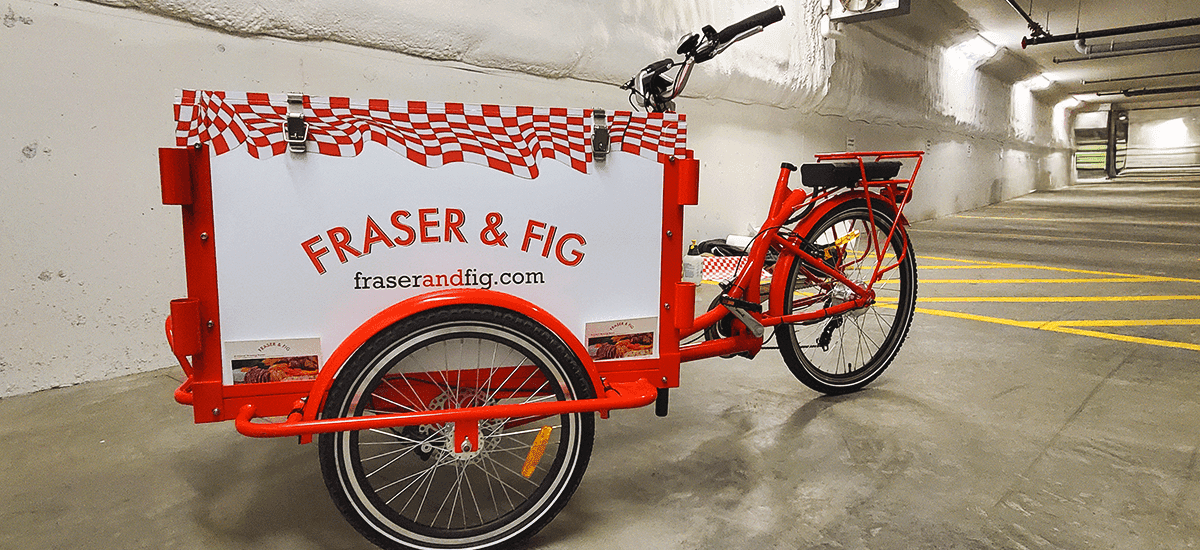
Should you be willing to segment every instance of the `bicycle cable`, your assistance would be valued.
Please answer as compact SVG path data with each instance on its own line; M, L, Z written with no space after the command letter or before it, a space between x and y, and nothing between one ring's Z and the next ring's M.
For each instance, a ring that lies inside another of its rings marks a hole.
M810 214L819 201L815 200L817 197L816 193L812 196L807 198L808 201L803 210L798 213L794 214L785 221L783 225L788 225L796 223Z
M760 228L760 229L752 239L750 243L746 248L747 252L752 248L757 240L764 236L767 231L774 231L778 229L781 229L786 226L786 221L785 224L776 226ZM734 272L736 273L740 271L743 260L748 259L748 254L737 257L739 258L735 265ZM740 286L738 288L744 292L748 292L748 289ZM778 261L778 254L776 253L775 261ZM766 254L764 260L764 268L766 265ZM728 293L728 288L724 290ZM770 251L766 252L769 256ZM773 265L775 262L771 262Z

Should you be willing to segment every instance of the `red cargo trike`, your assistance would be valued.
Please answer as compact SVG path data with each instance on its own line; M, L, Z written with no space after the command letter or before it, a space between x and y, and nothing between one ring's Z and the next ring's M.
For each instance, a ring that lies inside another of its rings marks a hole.
M666 415L668 389L678 385L681 362L724 356L756 356L770 327L787 365L801 382L822 393L852 392L875 380L896 355L912 320L916 291L915 263L902 212L921 162L921 152L834 153L800 167L802 190L788 186L796 166L782 165L766 220L708 310L695 316L696 280L683 281L683 206L696 204L699 162L686 147L686 119L671 110L693 67L784 16L778 6L725 29L686 37L679 50L685 61L652 63L625 86L648 113L415 102L186 91L177 105L178 147L159 150L164 203L182 205L188 298L173 301L165 332L187 378L174 397L193 408L196 422L234 420L238 432L253 437L297 436L304 444L317 435L322 472L333 500L351 524L372 542L388 548L490 548L522 541L550 522L578 486L591 453L595 414L657 403L657 413ZM913 161L906 176L900 176L904 159Z

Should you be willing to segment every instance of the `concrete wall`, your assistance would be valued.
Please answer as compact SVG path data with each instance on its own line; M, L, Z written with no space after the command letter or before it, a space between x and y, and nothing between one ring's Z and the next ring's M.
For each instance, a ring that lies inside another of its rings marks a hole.
M1126 167L1159 169L1200 167L1200 107L1173 108L1136 110L1128 110L1128 146L1126 154Z
M627 95L616 87L645 64L673 51L677 37L708 22L720 27L769 6L769 2L703 0L608 3L569 1L346 3L282 1L111 1L109 6L71 0L9 2L0 27L0 228L0 305L0 397L173 365L161 331L169 299L185 295L178 208L160 205L155 149L174 144L171 103L180 88L216 89L530 105L625 108ZM929 152L910 211L913 220L940 216L1066 183L1069 163L1062 140L1053 138L1051 109L1026 90L966 65L945 62L947 43L928 43L880 24L847 26L825 38L820 31L820 1L786 2L788 18L700 68L679 108L689 116L689 143L702 161L701 205L688 211L688 238L702 239L744 232L763 216L780 161L804 162L817 152L846 149L923 149Z

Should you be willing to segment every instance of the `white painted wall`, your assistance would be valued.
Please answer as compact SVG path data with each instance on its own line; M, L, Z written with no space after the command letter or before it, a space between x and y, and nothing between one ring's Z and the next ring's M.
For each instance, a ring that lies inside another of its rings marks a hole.
M185 296L178 208L160 205L156 149L173 145L172 101L180 88L216 89L530 105L625 108L627 96L616 87L644 64L672 53L677 37L708 22L720 27L769 6L770 2L745 0L603 2L526 0L488 3L466 0L384 2L112 0L120 8L70 0L11 0L0 31L0 257L5 267L0 273L0 397L173 365L161 331L169 299ZM848 25L827 39L818 32L819 1L785 2L788 18L698 69L680 109L689 116L689 143L702 161L701 205L688 210L688 238L702 239L743 232L763 216L780 161L805 162L815 152L842 150L851 137L857 149L928 149L910 216L915 220L940 216L1066 183L1070 158L1051 135L1051 110L1024 91L979 72L942 63L944 46Z
M1128 144L1126 152L1126 169L1144 168L1149 169L1194 169L1200 166L1200 107L1180 107L1176 108L1133 110L1128 111Z

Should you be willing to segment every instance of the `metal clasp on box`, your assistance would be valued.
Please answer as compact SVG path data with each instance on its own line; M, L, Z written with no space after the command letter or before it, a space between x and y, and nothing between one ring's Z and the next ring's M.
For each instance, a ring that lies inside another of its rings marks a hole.
M304 95L299 93L289 93L287 101L287 116L283 128L285 136L285 140L289 145L290 151L294 153L305 153L307 145L308 124L304 119L304 107L303 103Z
M598 161L604 161L610 150L610 134L607 125L606 114L603 109L593 109L593 116L594 119L592 145L594 158Z

